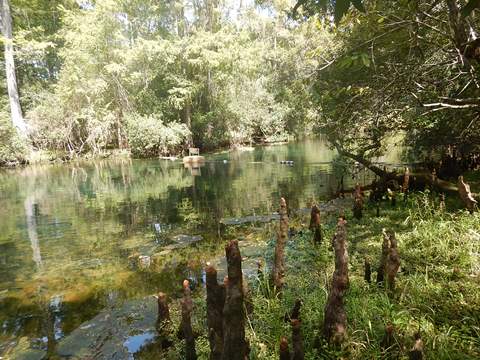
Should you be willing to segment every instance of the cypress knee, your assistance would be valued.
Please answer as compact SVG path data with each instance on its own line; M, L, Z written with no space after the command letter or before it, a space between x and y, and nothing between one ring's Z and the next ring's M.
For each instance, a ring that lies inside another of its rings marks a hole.
M385 268L387 275L387 283L389 291L394 291L395 287L395 278L397 273L400 266L400 259L397 247L397 243L394 232L390 232L389 236L390 244L389 251L387 259Z
M366 282L370 284L371 282L371 265L368 259L366 258L365 257L364 264L365 269L364 272L364 278Z
M385 334L381 344L381 346L383 349L387 349L391 347L393 345L394 339L393 334L394 330L394 326L391 324L387 324L386 328L385 329Z
M185 338L186 354L186 360L196 360L197 358L195 346L195 340L191 323L191 314L193 310L193 302L191 296L191 292L188 280L184 280L183 285L183 297L181 301L181 330L184 340Z
M243 285L243 279L241 261L242 261L237 240L232 240L226 246L227 270L228 276L225 280L225 302L223 310L223 333L224 339L222 360L245 360L248 354L248 346L245 337L245 315Z
M160 333L170 321L170 316L167 296L164 292L159 292L157 297L158 309L158 313L157 318L156 327L159 332Z
M296 319L300 320L300 311L302 304L302 300L297 298L289 315L287 312L284 317L284 321L287 322Z
M313 233L313 238L314 244L320 244L322 241L321 220L319 207L317 205L313 205L311 210L310 229Z
M287 338L282 336L280 340L280 360L291 360L290 352L289 349L288 342Z
M291 320L292 334L292 341L293 349L292 360L304 360L304 349L303 340L301 332L301 324L300 320L296 319Z
M423 350L424 346L423 342L419 333L416 333L414 339L416 340L412 349L409 353L409 359L412 360L422 360L423 358Z
M215 268L208 263L206 269L207 312L207 325L209 330L210 356L210 360L220 360L223 352L223 311L225 300L225 288L224 284L219 284L217 280L217 272Z
M386 229L383 229L383 238L382 251L380 261L377 272L377 284L382 285L384 281L384 276L386 263L389 252L389 237L386 231Z
M470 185L464 182L463 180L463 176L459 176L458 179L458 190L460 197L464 203L469 212L472 213L477 205L477 201L473 196L470 189Z
M325 337L329 342L337 345L343 342L346 334L347 320L346 314L343 302L343 297L345 292L348 287L348 254L346 246L346 231L345 227L346 223L345 219L340 218L338 222L337 228L332 242L335 250L335 270L333 274L332 284L325 308L323 332Z
M286 243L288 238L288 222L287 207L285 199L281 197L280 203L280 207L279 211L280 217L279 229L278 231L274 257L274 262L272 271L273 279L273 283L277 290L277 291L281 291L283 287L284 283L285 267L285 260L284 256Z
M364 203L363 197L363 193L361 188L359 184L357 183L355 188L354 195L353 214L355 218L359 220L362 218L363 214L363 201Z

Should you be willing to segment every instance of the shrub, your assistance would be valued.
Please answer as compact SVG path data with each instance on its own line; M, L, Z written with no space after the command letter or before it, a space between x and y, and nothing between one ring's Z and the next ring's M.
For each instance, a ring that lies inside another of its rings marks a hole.
M25 141L19 137L16 131L11 124L10 118L8 113L1 111L0 114L0 166L5 165L11 163L22 163L26 161L27 151L27 147Z
M128 141L132 154L137 157L145 157L159 155L168 155L178 153L191 135L190 130L183 124L172 122L168 124L164 124L159 115L155 114L147 116L143 116L138 114L130 114L127 118L127 124L126 128Z

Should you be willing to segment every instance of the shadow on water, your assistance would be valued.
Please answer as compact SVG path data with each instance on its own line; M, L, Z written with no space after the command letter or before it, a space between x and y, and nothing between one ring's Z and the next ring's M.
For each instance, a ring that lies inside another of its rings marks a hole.
M286 197L292 209L304 207L312 200L326 199L337 190L338 180L332 172L330 162L336 155L321 141L307 141L279 146L259 147L250 151L225 153L208 156L205 165L194 169L184 167L181 161L116 159L92 162L77 162L64 165L33 166L15 170L0 171L0 336L0 356L15 344L26 341L34 348L52 352L58 341L108 306L113 294L122 301L144 297L160 290L174 294L183 278L192 278L201 283L201 267L205 259L222 253L220 219L256 215L266 215L276 211L279 196ZM131 338L125 346L135 348L138 338Z

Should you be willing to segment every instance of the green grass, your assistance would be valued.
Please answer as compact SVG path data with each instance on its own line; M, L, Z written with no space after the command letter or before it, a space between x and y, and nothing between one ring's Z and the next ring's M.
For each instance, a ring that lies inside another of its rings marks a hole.
M304 230L289 241L286 256L287 265L286 284L282 297L274 296L265 282L257 279L251 284L253 291L254 313L247 323L247 334L251 347L251 359L278 359L278 347L280 336L291 336L290 325L283 321L284 314L292 308L295 299L301 298L304 303L301 313L306 359L374 359L385 358L408 359L408 353L413 345L415 332L419 331L425 343L425 359L480 359L480 212L471 214L458 208L443 214L430 193L411 195L407 204L399 201L396 208L383 204L380 217L375 217L375 209L366 209L362 220L356 221L347 212L350 287L345 298L348 321L348 336L341 348L330 348L321 338L324 309L333 270L334 260L330 245L337 219L330 219L324 226L324 242L316 248L311 243L312 235L308 230ZM402 266L397 277L396 292L391 296L375 284L376 269L381 251L382 227L396 231ZM196 343L200 359L207 359L209 351L205 328L205 306L202 294L196 301L196 327L201 334ZM395 325L395 344L386 350L380 347L388 323ZM365 256L372 262L372 284L367 284L363 278L363 265ZM275 242L273 237L265 251L266 259L271 259ZM292 219L291 224L300 230L302 219ZM457 203L452 199L447 205L447 209ZM176 350L182 348L176 344Z

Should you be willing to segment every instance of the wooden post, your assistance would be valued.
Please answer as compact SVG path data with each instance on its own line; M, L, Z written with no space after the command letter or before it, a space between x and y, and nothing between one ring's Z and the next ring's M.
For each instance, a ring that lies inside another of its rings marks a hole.
M181 301L181 330L183 337L185 340L186 360L196 360L197 358L195 346L195 340L191 323L191 314L193 310L193 302L191 296L191 292L188 280L184 280L183 285L183 297Z
M313 238L314 244L321 244L322 240L321 221L320 210L318 206L317 205L313 205L311 209L310 229L313 233Z
M343 302L344 293L348 287L348 254L346 246L346 221L342 218L340 218L337 225L336 232L332 241L335 251L335 270L333 274L331 290L329 294L325 308L324 325L323 330L325 338L331 343L339 345L344 340L346 333L347 320Z
M402 187L402 191L404 196L404 203L405 201L406 203L409 191L410 172L408 167L405 168L405 169Z
M217 280L217 272L215 268L207 263L206 272L207 309L207 324L209 331L209 340L211 353L210 354L210 360L219 360L222 358L223 350L223 310L225 302L225 288L224 284L219 284Z
M279 212L280 216L279 231L278 229L276 248L275 246L274 262L272 271L273 283L277 290L277 291L281 291L283 287L284 283L285 269L285 260L284 256L285 248L288 237L288 220L287 207L285 199L281 197L280 202L280 207Z
M243 277L241 264L242 260L237 241L233 240L227 244L225 249L226 253L228 272L228 276L225 282L226 294L223 312L223 336L224 336L222 360L245 360L248 355L248 345L245 338L245 315L243 285Z

